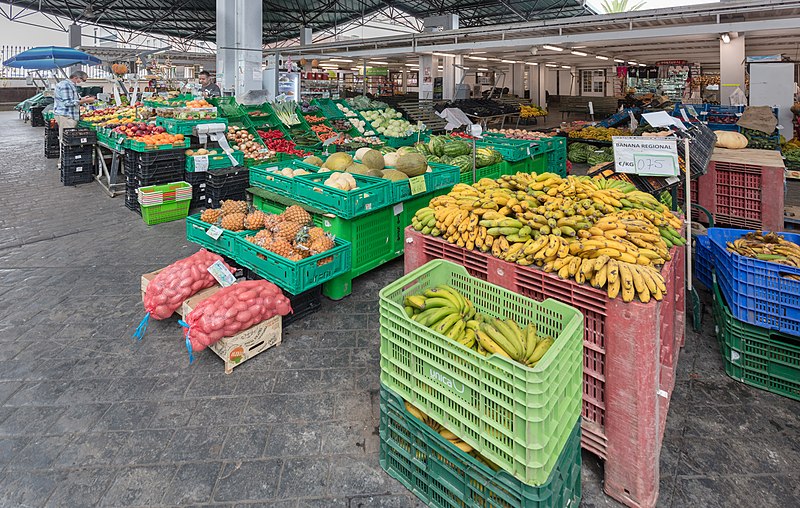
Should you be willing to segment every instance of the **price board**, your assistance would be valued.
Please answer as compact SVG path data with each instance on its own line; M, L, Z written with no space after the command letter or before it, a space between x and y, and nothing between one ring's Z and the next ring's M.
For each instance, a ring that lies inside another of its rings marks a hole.
M635 137L620 137L616 136L612 138L614 148L615 168L618 173L630 173L642 176L673 177L678 175L679 171L677 148L677 140L673 138Z

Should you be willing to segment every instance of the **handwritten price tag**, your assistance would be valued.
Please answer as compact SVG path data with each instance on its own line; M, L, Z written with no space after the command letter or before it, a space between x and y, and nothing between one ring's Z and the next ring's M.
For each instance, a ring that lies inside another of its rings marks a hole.
M424 175L420 175L409 179L411 194L415 195L426 192L426 184Z
M207 172L209 165L209 159L207 155L200 155L198 156L194 156L195 172Z
M212 225L206 232L206 234L210 237L215 240L218 240L224 231L223 229L215 225Z
M644 176L658 176L662 177L671 176L676 176L678 171L677 163L675 157L669 154L634 154L634 163L636 170L636 174Z
M221 286L226 287L232 285L236 280L232 273L229 271L221 261L217 261L211 265L206 270L219 282Z

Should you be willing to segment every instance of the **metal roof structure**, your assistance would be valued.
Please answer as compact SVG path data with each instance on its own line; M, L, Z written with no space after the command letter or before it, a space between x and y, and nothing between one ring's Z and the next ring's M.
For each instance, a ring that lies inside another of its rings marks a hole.
M310 27L314 32L327 31L383 11L391 18L415 17L420 18L451 13L459 15L460 27L472 27L517 22L569 17L590 13L583 0L443 0L439 1L383 0L263 0L263 39L265 44L272 44L284 40L297 38L302 26ZM152 33L185 39L214 40L216 31L216 0L0 0L0 14L11 20L21 20L23 13L33 11L68 19L79 24L93 24L142 33ZM396 19L398 23L409 24L409 19ZM420 30L419 23L412 23L414 29Z

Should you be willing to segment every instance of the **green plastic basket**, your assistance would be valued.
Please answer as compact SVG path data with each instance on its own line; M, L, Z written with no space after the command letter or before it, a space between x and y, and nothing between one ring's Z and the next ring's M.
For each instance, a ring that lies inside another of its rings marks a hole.
M397 148L405 146L411 146L416 143L418 139L422 139L425 135L424 131L419 133L415 132L413 134L403 137L394 137L378 136L384 140L386 145L392 147ZM372 128L370 122L366 123Z
M233 166L230 157L224 153L220 153L215 155L208 155L208 170L223 169L228 168ZM185 170L188 172L195 172L196 159L204 156L187 156ZM244 164L244 153L238 150L233 150L231 155L235 161L237 161L240 166Z
M465 267L441 260L433 260L396 281L380 291L381 380L387 387L440 423L487 458L529 486L545 484L581 412L583 359L583 315L574 308L550 299L538 302L468 275ZM535 368L528 368L498 355L487 357L411 320L404 311L404 296L418 293L441 284L451 285L473 302L478 312L503 319L513 319L523 326L535 322L540 336L552 336L556 341Z
M199 125L205 124L218 123L224 124L227 128L228 122L226 118L222 118L187 120L173 118L157 117L156 120L156 124L165 128L168 133L175 134L182 134L186 136L191 136L194 132L194 128Z
M581 498L581 435L580 422L573 423L570 434L547 481L541 486L526 485L502 470L494 471L486 465L458 448L406 410L402 399L381 384L380 395L380 463L382 468L429 506L439 508L473 507L548 508L579 507Z
M532 166L531 162L532 160L531 158L527 158L522 160L513 162L508 162L506 172L503 174L508 174L513 175L519 173L531 173Z
M295 198L305 203L325 211L347 219L366 214L387 206L392 202L391 187L386 179L357 175L352 175L357 183L357 189L346 191L324 185L324 181L330 176L327 172L309 175L302 175L295 177Z
M330 99L315 99L311 101L311 104L319 107L321 112L329 119L342 119L346 117L338 108L336 104Z
M713 288L713 308L717 337L722 350L726 373L735 380L789 398L800 400L800 338L749 324L735 319L726 303L718 285L714 279Z
M238 253L236 249L237 245L235 238L239 233L223 229L222 233L217 240L206 234L211 225L201 220L201 214L197 214L186 217L186 237L188 241L198 244L209 250L234 259ZM247 231L246 234L254 234L254 231Z
M432 171L424 173L425 184L426 190L422 193L427 193L447 188L451 188L460 181L460 171L457 166L435 163L428 163ZM408 179L391 182L392 192L392 202L395 203L404 201L412 197L411 188L410 183Z
M147 145L145 142L137 141L133 138L126 138L123 143L123 147L138 152L147 152L163 150L171 150L189 147L189 139L185 137L183 143L176 143L165 145L157 145L159 146Z
M187 217L189 210L191 199L177 201L169 201L161 204L148 206L142 205L140 208L144 222L149 225L158 224L183 219Z
M539 145L534 142L526 140L520 140L505 138L495 138L487 141L480 141L476 142L476 147L486 147L494 149L502 155L504 160L510 162L515 162L529 158L532 154L531 148L534 144L537 149Z
M292 261L245 240L246 233L239 233L234 241L238 244L234 248L236 252L234 259L263 278L270 281L293 294L298 294L315 287L337 276L350 270L351 262L351 247L350 243L340 238L335 239L336 246L328 251L297 261Z
M247 114L246 113L243 107L231 96L212 98L207 99L209 103L216 106L220 115L227 118L232 117L239 117Z
M316 173L319 169L318 167L313 165L304 163L298 159L289 159L282 161L277 161L273 163L262 164L250 167L249 180L251 186L256 187L285 196L291 197L295 195L296 184L295 177L288 177L281 174L280 170L288 167L298 169L303 169L312 173Z
M475 169L476 176L474 180L471 170L460 174L460 178L459 179L460 183L464 183L470 185L484 178L496 179L503 175L507 167L507 162L504 161L499 163Z

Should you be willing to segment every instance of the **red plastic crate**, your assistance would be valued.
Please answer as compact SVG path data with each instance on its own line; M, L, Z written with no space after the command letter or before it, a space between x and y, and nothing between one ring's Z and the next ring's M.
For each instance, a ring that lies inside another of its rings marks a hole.
M646 304L609 299L604 291L559 278L532 267L525 267L503 261L481 252L470 251L407 228L405 250L405 269L407 273L433 259L444 259L463 264L472 275L538 300L553 298L578 308L584 316L584 388L582 412L582 447L605 460L605 492L631 507L653 507L658 497L660 451L669 401L674 385L679 348L683 345L685 316L683 283L685 269L683 249L676 247L672 250L673 259L661 269L669 290L663 301Z
M748 229L759 229L775 231L783 231L784 201L784 168L717 161L711 161L707 177L712 177L713 186L708 196L713 202L713 207L707 207L713 214L716 225Z

